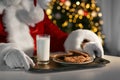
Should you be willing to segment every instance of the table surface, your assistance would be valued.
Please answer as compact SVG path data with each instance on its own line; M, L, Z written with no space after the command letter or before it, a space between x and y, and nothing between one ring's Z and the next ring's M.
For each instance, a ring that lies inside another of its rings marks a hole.
M98 68L87 69L81 70L76 70L63 72L47 73L33 73L26 71L21 71L23 70L19 71L20 70L16 71L0 71L0 80L120 80L120 57L112 56L105 55L105 59L111 60L109 61L111 62L104 67Z

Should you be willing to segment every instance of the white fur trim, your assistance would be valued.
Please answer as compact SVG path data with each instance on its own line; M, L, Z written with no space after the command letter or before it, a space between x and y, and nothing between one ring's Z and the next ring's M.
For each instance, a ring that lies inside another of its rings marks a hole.
M48 7L48 3L52 0L38 0L38 2L39 6L43 8L43 9L47 9Z
M33 4L33 0L23 0L21 3L21 4L25 10L30 11L31 4L32 6Z
M4 0L0 1L4 3L3 4L7 7L14 6L12 5L17 5L23 0Z
M33 40L29 32L29 28L28 25L24 24L25 23L20 22L16 16L16 12L19 8L20 7L16 7L12 6L10 7L5 10L5 15L3 20L6 28L6 30L9 34L8 37L8 41L12 43L16 43L17 48L24 51L28 51L28 55L31 56L32 56L33 52L33 46L34 48Z

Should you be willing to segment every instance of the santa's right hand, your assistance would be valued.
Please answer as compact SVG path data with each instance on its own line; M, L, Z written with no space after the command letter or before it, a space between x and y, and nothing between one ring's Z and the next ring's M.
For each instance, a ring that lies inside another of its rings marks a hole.
M98 57L104 57L104 53L103 49L98 43L94 42L88 42L86 43L85 43L83 47L83 51L86 52L91 56L95 58Z
M7 66L9 66L11 68L24 68L25 70L29 70L31 64L31 66L34 66L35 65L31 58L26 55L23 51L13 48L12 48L10 49L9 49L3 59L4 59L5 62Z

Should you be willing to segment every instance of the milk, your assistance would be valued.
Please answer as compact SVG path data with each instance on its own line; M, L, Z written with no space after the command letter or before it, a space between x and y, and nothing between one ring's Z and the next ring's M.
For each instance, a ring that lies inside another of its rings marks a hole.
M44 62L49 61L50 53L50 36L49 35L45 36L47 35L43 36L45 35L41 36L37 35L37 57L39 61Z

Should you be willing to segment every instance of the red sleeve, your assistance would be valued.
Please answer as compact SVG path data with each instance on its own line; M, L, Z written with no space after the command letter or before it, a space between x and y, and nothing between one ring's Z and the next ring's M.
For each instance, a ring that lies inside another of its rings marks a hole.
M2 19L2 15L0 15L0 42L7 42L6 37L7 37L7 33L6 33L4 28L3 25Z
M64 47L63 44L64 46L64 41L65 41L68 35L68 34L62 31L58 28L59 27L54 24L53 25L53 21L52 23L51 21L45 13L45 20L44 18L45 26L45 32L46 34L50 34L51 40L51 44L50 42L51 46L50 45L51 49L52 52L60 51L64 51Z

